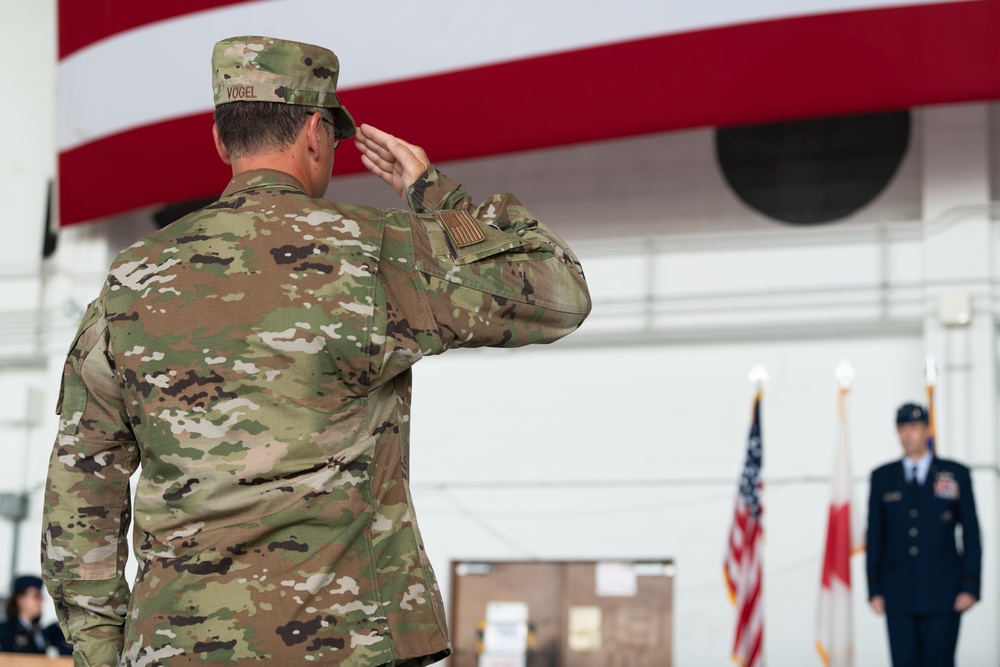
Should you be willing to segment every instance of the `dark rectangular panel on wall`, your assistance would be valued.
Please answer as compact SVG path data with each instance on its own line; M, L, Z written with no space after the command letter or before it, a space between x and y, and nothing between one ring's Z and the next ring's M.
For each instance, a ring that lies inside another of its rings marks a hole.
M497 563L455 563L452 568L452 601L450 618L452 643L455 653L451 660L452 667L478 667L478 656L482 651L482 637L485 630L487 605L496 602L525 602L529 609L528 623L533 632L534 649L530 667L557 667L562 633L562 565L557 563L533 562L501 562Z
M562 664L566 667L669 667L672 663L671 655L672 593L673 580L669 562L637 564L635 595L624 594L614 595L614 590L601 592L597 570L601 565L593 563L567 563L564 567L565 590L564 595L567 617L575 609L596 608L600 610L601 624L601 644L599 649L573 650L572 638L568 632L563 641L563 651L566 658Z

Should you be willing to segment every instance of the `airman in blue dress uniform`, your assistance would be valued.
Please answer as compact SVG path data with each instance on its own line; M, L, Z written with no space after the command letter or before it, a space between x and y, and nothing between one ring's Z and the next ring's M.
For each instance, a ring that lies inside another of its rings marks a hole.
M879 467L871 475L867 536L867 570L870 602L875 613L886 615L893 667L953 667L961 614L973 606L980 596L981 548L979 531L969 469L956 462L936 457L928 446L930 433L927 409L908 402L899 408L896 418L897 430L904 452L903 459ZM956 528L962 528L961 550L957 545Z

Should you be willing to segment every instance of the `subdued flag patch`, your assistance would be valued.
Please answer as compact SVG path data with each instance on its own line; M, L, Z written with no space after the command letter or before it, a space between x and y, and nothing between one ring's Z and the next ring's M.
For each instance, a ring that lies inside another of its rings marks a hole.
M448 233L456 247L466 247L484 241L485 237L482 231L468 212L464 210L446 210L437 212L437 216L441 219Z

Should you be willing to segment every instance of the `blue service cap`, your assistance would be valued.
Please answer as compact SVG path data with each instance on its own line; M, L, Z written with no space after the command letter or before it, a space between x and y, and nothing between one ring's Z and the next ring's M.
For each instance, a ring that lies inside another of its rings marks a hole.
M19 595L28 589L34 587L34 588L43 589L43 582L40 577L29 575L17 577L13 583L13 590L15 595Z
M921 422L925 424L929 424L929 417L926 408L918 404L912 403L906 403L897 410L896 419L897 426L909 423L917 422Z

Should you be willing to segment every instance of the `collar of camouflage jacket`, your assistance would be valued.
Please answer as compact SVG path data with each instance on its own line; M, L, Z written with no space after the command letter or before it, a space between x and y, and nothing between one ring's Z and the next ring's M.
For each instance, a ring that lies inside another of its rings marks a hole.
M305 193L305 188L296 178L289 174L281 171L269 169L256 169L235 174L220 197L222 199L242 191L268 187L289 187Z

